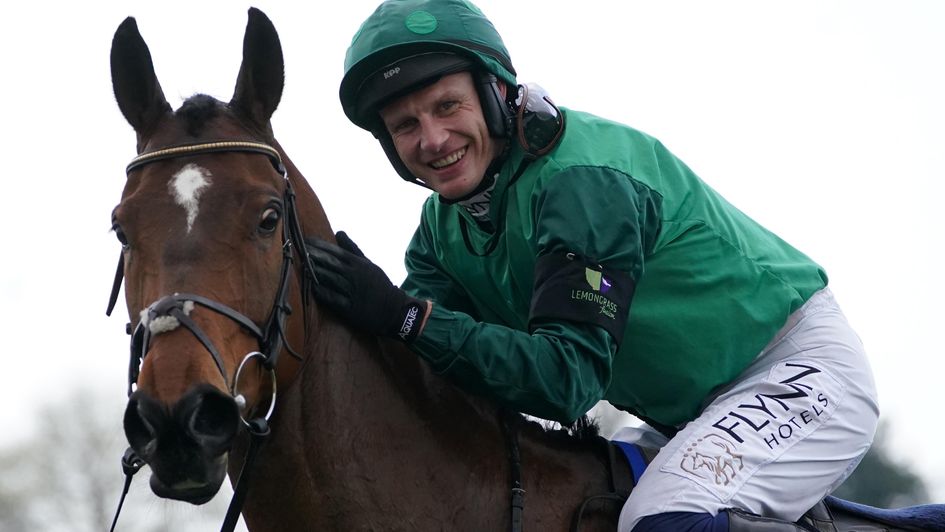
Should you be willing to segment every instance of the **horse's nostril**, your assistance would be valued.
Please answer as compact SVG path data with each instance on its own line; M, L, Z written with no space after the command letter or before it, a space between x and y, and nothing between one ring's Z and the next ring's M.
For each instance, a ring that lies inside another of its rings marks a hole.
M214 455L222 453L228 450L239 427L239 413L235 402L230 396L226 395L211 387L202 387L193 391L181 403L190 406L183 411L186 429L194 440L208 455Z
M165 410L155 401L142 394L135 392L129 399L124 416L124 429L130 445L139 455L146 459L153 452L160 428L164 423L167 415Z

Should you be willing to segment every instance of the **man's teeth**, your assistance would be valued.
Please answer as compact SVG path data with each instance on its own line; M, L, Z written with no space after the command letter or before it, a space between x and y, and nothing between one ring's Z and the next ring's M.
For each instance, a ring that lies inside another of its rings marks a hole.
M441 159L432 162L431 166L436 169L439 169L452 164L458 161L464 156L466 152L466 148L463 148Z

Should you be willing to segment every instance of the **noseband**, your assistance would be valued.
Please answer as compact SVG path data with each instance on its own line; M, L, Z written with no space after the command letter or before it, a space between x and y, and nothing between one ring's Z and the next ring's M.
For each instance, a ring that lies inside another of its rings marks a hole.
M210 354L235 400L240 407L240 417L253 437L222 530L232 530L236 523L245 493L248 471L258 449L258 441L268 434L268 420L275 407L275 367L283 347L295 358L302 359L286 342L284 329L286 318L293 311L288 303L288 292L293 260L293 248L297 249L303 272L301 282L303 294L309 293L310 283L316 283L314 269L305 245L295 203L296 197L279 152L270 145L251 141L218 141L174 146L142 153L133 159L126 168L126 175L134 170L153 162L181 157L223 152L259 153L266 156L284 179L283 260L278 290L266 323L260 326L240 312L228 306L197 294L179 293L163 296L145 309L133 331L129 322L128 329L131 339L128 378L128 396L136 386L142 362L149 349L152 336L162 331L158 323L173 323L167 330L181 326L190 331ZM189 316L190 310L198 305L213 311L234 321L244 330L256 338L260 349L247 354L230 380L219 352L206 334ZM263 367L269 371L272 378L273 391L268 410L263 417L246 421L242 412L246 400L236 391L240 373L247 361L257 357L262 359ZM145 464L129 447L122 460L126 478L125 486L112 528L114 527L133 474ZM124 275L124 252L120 256L106 313L110 315L115 306Z

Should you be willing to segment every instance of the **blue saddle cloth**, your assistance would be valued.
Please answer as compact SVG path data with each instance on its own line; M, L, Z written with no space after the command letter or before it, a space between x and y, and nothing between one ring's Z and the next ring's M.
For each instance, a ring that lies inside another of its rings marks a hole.
M623 455L626 459L632 473L633 486L636 486L647 466L647 462L639 446L635 444L616 440L610 442L615 445L622 451Z
M891 526L911 530L945 531L945 504L930 504L907 507L896 509L882 509L829 496L824 499L826 504L836 516L845 513Z

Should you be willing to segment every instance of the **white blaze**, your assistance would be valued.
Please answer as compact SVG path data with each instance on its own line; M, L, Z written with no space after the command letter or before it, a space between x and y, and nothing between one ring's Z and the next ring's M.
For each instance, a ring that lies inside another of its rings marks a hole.
M205 169L194 164L187 164L173 176L169 184L169 188L177 203L184 208L187 214L187 232L190 232L199 210L199 199L205 188L209 186L210 172Z

